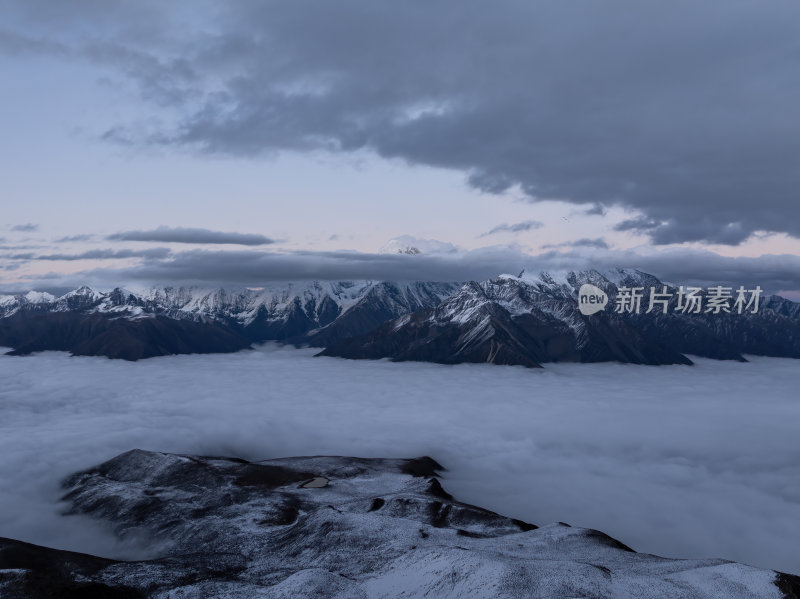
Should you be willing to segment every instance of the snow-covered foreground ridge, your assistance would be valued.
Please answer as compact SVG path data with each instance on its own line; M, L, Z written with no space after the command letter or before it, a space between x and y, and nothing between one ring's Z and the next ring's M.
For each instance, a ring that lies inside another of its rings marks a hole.
M343 598L439 597L489 599L540 597L729 599L797 597L799 578L718 559L674 560L636 552L599 531L560 523L539 527L457 501L440 485L441 466L429 458L395 460L334 457L285 458L252 463L241 459L188 456L133 450L66 480L65 487L69 513L89 515L109 523L120 537L144 534L163 549L159 558L140 562L119 562L0 539L0 593L3 597L84 596L142 598L190 597Z

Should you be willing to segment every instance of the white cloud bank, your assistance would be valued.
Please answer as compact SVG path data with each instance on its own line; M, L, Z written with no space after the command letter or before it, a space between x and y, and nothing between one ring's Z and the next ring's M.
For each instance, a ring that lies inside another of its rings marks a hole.
M797 361L761 358L746 364L700 360L695 367L562 364L536 370L512 367L347 361L312 357L312 351L267 346L263 350L229 355L166 357L135 363L49 353L23 358L0 356L0 535L59 547L117 556L136 556L134 549L117 547L100 526L88 526L83 518L57 516L58 479L78 469L85 468L132 448L262 459L288 455L331 454L390 457L431 455L449 468L444 483L460 499L539 524L560 520L601 529L638 550L676 557L722 557L800 574L800 448L796 430L800 409L796 396L800 375Z

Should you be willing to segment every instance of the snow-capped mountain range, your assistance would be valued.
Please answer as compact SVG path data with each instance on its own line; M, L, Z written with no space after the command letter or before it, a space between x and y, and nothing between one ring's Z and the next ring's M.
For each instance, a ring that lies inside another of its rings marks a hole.
M419 282L397 283L373 281L328 281L278 283L265 287L232 290L191 287L165 287L133 291L117 288L109 292L100 292L85 286L57 297L48 293L32 291L23 295L0 295L0 318L9 317L20 311L37 312L76 312L106 314L131 318L158 314L177 319L199 320L206 318L234 321L245 327L251 326L260 319L289 321L299 319L318 327L327 325L344 312L360 303L380 300L388 311L400 314L437 303L458 289L456 284Z
M84 355L102 354L133 359L171 353L189 353L191 348L181 347L181 338L190 332L196 336L205 328L211 337L222 338L194 351L235 351L255 342L278 340L322 346L341 337L361 334L396 316L436 305L459 288L453 283L362 281L314 282L274 283L266 287L231 290L178 287L151 288L136 292L118 288L106 293L83 287L59 297L39 292L0 296L0 345L14 347L19 354L48 349L61 349ZM112 336L133 347L116 352ZM101 350L95 342L99 328L106 337ZM156 343L147 343L152 335L160 338Z
M798 304L776 296L763 299L758 313L683 314L675 311L675 296L668 312L618 314L611 308L590 316L582 315L578 305L578 291L583 284L591 284L605 291L613 307L620 287L662 290L665 284L652 275L631 269L614 269L604 272L593 270L571 272L556 276L546 273L527 278L506 275L481 283L469 282L439 305L391 320L365 335L341 340L328 346L322 355L358 358L435 361L443 363L482 362L536 366L546 362L563 361L595 362L616 361L649 364L691 364L689 354L713 358L744 360L744 354L800 358L800 312ZM677 294L675 286L665 285L670 293Z
M385 358L449 363L482 362L535 366L554 361L615 361L654 364L691 364L690 355L743 360L745 354L800 358L800 304L777 296L762 297L758 313L683 314L675 310L675 297L671 298L669 312L619 314L611 307L589 317L579 311L577 292L583 284L592 284L606 293L612 307L621 287L666 288L675 296L677 289L644 272L628 269L520 276L504 275L484 282L452 283L369 281L297 282L234 290L169 287L131 291L119 289L101 293L84 286L59 297L40 292L0 296L0 345L13 347L18 354L55 348L83 355L103 355L133 359L173 353L236 351L253 343L271 340L324 347L323 355L353 358Z

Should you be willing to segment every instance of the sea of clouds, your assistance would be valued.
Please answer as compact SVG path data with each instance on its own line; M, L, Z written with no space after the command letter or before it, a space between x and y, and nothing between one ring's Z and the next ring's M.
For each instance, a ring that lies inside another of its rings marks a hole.
M163 357L134 363L47 353L26 357L0 356L0 535L56 547L130 559L153 554L154 548L119 544L104 524L61 514L59 480L77 470L87 468L132 448L255 459L315 454L399 457L432 456L448 468L443 485L460 499L538 524L559 521L603 530L639 551L677 557L721 557L800 574L800 398L800 361L754 358L748 364L699 360L694 367L562 364L540 370L486 365L451 366L313 358L314 351L267 345L257 350L225 355Z

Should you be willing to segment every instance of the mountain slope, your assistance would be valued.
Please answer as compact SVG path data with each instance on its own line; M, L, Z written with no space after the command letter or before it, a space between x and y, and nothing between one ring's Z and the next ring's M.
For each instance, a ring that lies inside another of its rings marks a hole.
M239 332L225 325L212 321L200 322L176 320L161 316L134 319L112 318L98 314L87 315L71 312L32 314L21 312L0 320L0 344L13 347L12 355L22 355L45 350L67 351L75 355L98 356L131 360L174 354L235 352L250 347L250 341Z
M631 269L613 269L602 272L591 270L526 278L504 275L482 283L459 285L450 283L365 281L277 283L264 288L235 290L164 287L136 293L118 288L106 294L83 287L57 298L44 292L0 297L0 344L24 352L63 348L80 354L135 358L177 353L238 350L247 342L277 341L325 348L322 355L356 358L386 358L447 363L480 362L534 366L553 361L615 361L646 364L690 364L687 354L720 359L744 360L745 354L800 358L800 304L775 296L764 298L757 314L683 314L676 311L677 298L669 299L669 313L617 314L614 308L620 287L642 287L646 301L650 289L661 291L665 284L652 275ZM590 316L580 314L576 291L586 282L602 289L610 299L605 310ZM666 285L673 296L678 289Z
M295 340L296 342L317 347L323 347L335 342L366 333L376 328L382 323L402 315L438 305L458 289L460 285L453 283L439 283L417 282L403 283L381 282L368 290L360 299L329 324L313 330Z
M800 358L800 323L798 305L781 298L768 298L757 313L683 314L676 311L676 298L670 300L668 313L653 312L636 314L617 313L614 308L620 287L644 287L646 299L651 288L662 292L665 285L652 275L633 270L616 269L603 273L593 270L568 273L558 278L545 273L529 280L506 275L481 283L469 283L437 307L395 319L364 335L332 343L318 355L363 359L421 360L445 363L486 362L532 366L547 362L562 361L592 362L615 361L644 364L692 364L686 354L721 359L744 360L743 354ZM580 312L577 299L578 289L584 284L593 284L609 296L609 305L603 311L587 316ZM677 293L677 288L667 286L668 292Z
M374 599L404 597L440 597L488 599L591 597L595 598L780 599L800 590L799 578L718 559L675 560L639 553L601 532L558 523L539 528L456 500L441 485L438 463L431 459L372 459L318 456L250 462L241 459L175 455L133 450L65 481L70 514L85 514L109 524L120 538L144 536L163 552L149 561L118 562L0 539L0 596L22 599L58 597L163 598L169 597Z
M134 359L174 353L200 353L238 351L251 343L273 340L320 345L330 339L341 339L370 330L384 321L408 312L437 304L457 287L453 284L420 282L400 283L364 281L273 284L267 288L234 290L165 287L150 289L140 293L119 289L103 294L85 286L60 297L33 293L15 296L0 296L0 346L11 346L19 353L47 350L65 350L80 355L101 355Z
M503 285L501 300L496 281L481 285L474 282L463 286L460 291L436 308L421 311L389 322L365 335L334 343L318 355L363 359L391 358L400 361L411 360L443 363L480 362L537 367L543 362L562 361L580 361L589 362L614 360L637 363L691 363L688 359L657 344L649 342L621 319L607 313L587 324L573 322L563 316L559 317L524 294L529 290L518 285L514 291Z
M800 303L792 301L776 295L768 296L764 307L778 314L794 319L800 319Z

